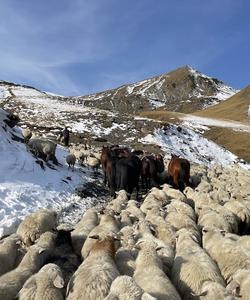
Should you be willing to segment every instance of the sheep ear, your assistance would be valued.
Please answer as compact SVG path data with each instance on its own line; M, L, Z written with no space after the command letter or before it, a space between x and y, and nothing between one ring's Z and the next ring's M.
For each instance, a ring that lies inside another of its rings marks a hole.
M46 251L45 250L44 248L40 248L38 252L40 254Z
M100 240L98 239L100 239L99 235L91 235L93 236L89 236L89 238L94 239Z
M227 286L227 289L233 296L240 297L240 286L239 282L238 282L234 280Z
M206 290L197 296L200 296L198 297L206 296L208 293L208 291Z
M163 246L158 246L154 249L157 251L158 251L164 248Z
M209 230L205 227L203 227L202 231L203 233L207 233L208 231Z
M225 234L226 236L226 231L225 230L221 230L220 232L224 238Z
M190 294L194 297L199 297L206 296L208 293L208 291L206 290L200 294L196 295L198 294L192 293Z
M58 288L63 288L64 286L64 281L62 277L58 275L57 275L53 282L54 286Z
M139 241L135 244L134 248L140 250L141 249L140 244L144 243L142 242L144 241Z
M149 227L151 231L155 236L156 232L157 234L155 226L151 224L150 223Z

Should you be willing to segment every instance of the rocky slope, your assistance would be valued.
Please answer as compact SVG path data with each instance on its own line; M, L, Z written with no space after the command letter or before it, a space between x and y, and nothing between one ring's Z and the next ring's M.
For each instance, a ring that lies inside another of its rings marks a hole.
M138 82L133 84L124 85L118 88L91 95L76 98L87 106L100 108L115 111L133 113L144 110L149 110L159 108L168 110L189 113L219 103L219 102L228 98L237 92L236 90L226 85L218 79L209 77L187 66L186 66L168 73Z

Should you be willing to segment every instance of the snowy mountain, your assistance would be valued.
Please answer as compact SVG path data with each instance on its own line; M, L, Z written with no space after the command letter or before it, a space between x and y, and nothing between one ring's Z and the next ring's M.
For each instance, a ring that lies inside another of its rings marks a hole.
M87 96L78 97L77 99L87 106L96 107L116 111L132 113L144 110L149 110L159 108L174 111L188 113L214 105L234 95L238 91L226 85L221 81L217 79L209 77L197 71L190 67L186 66L171 72L132 84L122 86L118 88Z

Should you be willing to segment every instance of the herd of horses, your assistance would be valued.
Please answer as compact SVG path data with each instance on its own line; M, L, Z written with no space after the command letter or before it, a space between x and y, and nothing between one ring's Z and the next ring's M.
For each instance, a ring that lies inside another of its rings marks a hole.
M113 145L111 146L103 146L101 156L101 163L104 175L104 184L107 184L110 190L111 196L115 197L115 192L121 190L125 190L130 196L135 188L136 190L136 196L138 200L140 178L142 188L147 190L152 187L158 187L162 184L167 183L182 191L189 185L190 173L190 164L188 160L179 157L173 154L169 163L167 173L165 169L163 157L161 154L153 155L147 155L143 154L143 151L132 151L127 147L121 147L118 145Z

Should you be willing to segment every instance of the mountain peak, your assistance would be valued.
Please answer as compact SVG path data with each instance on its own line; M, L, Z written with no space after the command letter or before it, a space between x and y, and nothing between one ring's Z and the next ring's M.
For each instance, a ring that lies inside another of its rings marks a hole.
M111 110L117 110L125 112L132 113L143 110L152 110L160 107L167 110L188 113L196 111L218 103L234 95L237 91L216 78L213 78L201 73L190 66L186 65L170 72L147 79L139 81L135 83L121 86L118 88L91 95L78 97L88 106Z

